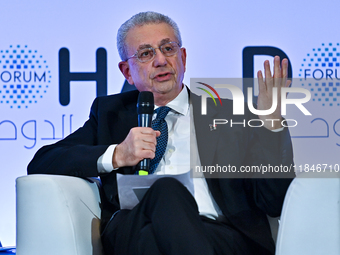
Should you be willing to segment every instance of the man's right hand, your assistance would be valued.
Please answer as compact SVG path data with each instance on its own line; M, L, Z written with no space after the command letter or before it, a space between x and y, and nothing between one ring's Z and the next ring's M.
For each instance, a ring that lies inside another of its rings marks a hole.
M127 166L132 166L136 165L145 158L153 159L155 157L155 153L157 141L156 138L160 135L160 131L155 131L149 127L136 127L131 129L129 133L123 142L117 145L113 154L112 161L113 168L117 168Z

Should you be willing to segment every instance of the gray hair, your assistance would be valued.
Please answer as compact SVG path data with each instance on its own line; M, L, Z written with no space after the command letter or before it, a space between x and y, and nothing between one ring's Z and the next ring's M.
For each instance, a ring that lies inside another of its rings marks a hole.
M173 28L175 36L179 43L182 47L182 42L180 32L178 27L176 23L172 19L165 15L155 12L147 11L149 12L142 12L137 14L133 16L128 20L122 24L118 31L117 38L117 46L120 57L123 62L128 58L127 53L127 48L125 42L127 34L129 30L137 26L142 26L148 24L154 24L165 23L169 25Z

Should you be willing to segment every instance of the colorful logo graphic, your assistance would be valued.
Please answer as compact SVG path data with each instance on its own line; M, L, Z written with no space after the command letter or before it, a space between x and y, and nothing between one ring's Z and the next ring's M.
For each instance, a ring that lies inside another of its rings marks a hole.
M37 103L43 96L49 87L51 76L47 61L35 50L30 49L27 45L23 46L18 45L16 46L10 45L8 50L0 50L0 105L5 105L11 108L28 108L28 106Z
M213 91L219 100L219 101L222 107L222 102L220 97L216 90L211 86L207 84L200 82L196 82L207 87L212 91ZM199 87L197 87L197 88L202 90L206 92L213 100L215 104L216 107L217 105L216 101L215 99L211 92L206 89Z
M340 43L335 44L331 43L326 44L322 43L321 47L313 48L303 60L303 62L299 71L299 75L301 86L310 90L312 95L313 101L318 102L323 106L340 106Z

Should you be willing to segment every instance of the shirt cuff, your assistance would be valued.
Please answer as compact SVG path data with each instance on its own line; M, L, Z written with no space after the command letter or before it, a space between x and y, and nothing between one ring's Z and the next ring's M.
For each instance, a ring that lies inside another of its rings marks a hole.
M101 173L109 173L114 170L118 169L119 168L114 168L112 164L112 159L114 151L117 145L118 144L112 144L114 145L110 145L104 153L98 158L97 163L98 172Z
M275 132L279 132L283 131L284 127L283 127L276 129L270 131Z

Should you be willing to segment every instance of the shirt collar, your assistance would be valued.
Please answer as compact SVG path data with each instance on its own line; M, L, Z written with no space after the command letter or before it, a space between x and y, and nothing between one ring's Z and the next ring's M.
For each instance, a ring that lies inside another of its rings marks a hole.
M189 107L189 99L188 90L186 86L184 85L181 91L177 96L176 98L169 102L166 106L170 107L173 110L183 115L185 115L188 113ZM156 109L160 106L155 106L155 110Z

